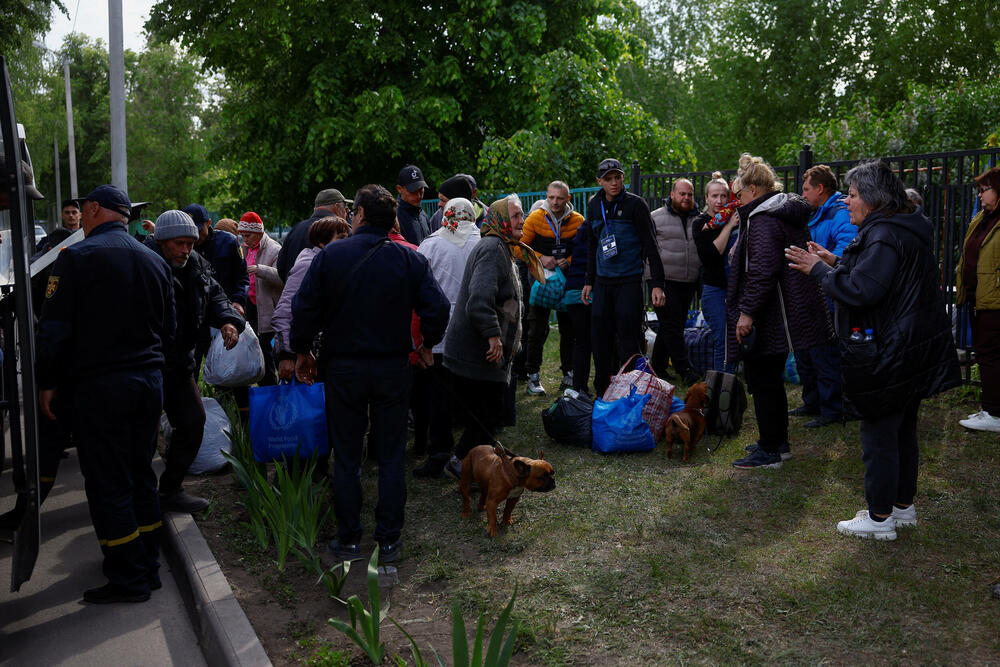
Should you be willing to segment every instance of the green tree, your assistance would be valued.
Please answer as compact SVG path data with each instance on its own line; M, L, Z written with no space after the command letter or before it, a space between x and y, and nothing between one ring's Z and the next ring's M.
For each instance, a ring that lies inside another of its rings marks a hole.
M660 163L688 157L681 136L657 126L656 121L622 99L611 65L633 57L641 51L641 41L627 29L640 16L632 0L574 0L570 2L475 0L437 0L427 3L310 0L281 4L241 0L163 0L153 8L148 28L163 39L180 39L211 70L224 73L228 87L210 149L213 166L226 174L229 193L273 218L269 222L299 219L316 189L332 184L347 190L370 181L393 183L399 167L408 162L420 164L432 185L456 172L488 167L480 179L483 189L507 183L520 168L533 185L555 175L570 178L593 169L594 157L613 152L626 161L641 154L640 143L652 139ZM559 98L548 89L559 83L546 67L576 66L587 80L576 88L585 98ZM594 138L588 147L567 118L577 111L596 122L619 123L619 127L591 127ZM527 150L536 164L525 168L520 161ZM597 113L603 105L621 113Z
M726 0L708 5L690 0L651 1L646 14L653 31L642 88L626 86L630 98L643 102L653 91L682 89L674 110L655 111L658 119L675 119L691 140L702 168L733 166L739 153L745 150L772 157L781 146L801 136L800 126L807 119L827 120L851 115L855 102L864 101L858 112L886 113L908 97L909 86L915 84L943 90L964 80L975 86L1000 76L1000 61L995 46L999 19L991 0L948 3L937 0L754 0Z
M168 43L151 44L138 55L129 79L126 127L129 173L129 191L134 200L150 200L152 211L180 208L198 199L198 189L205 167L204 147L197 126L202 105L202 77L196 60Z

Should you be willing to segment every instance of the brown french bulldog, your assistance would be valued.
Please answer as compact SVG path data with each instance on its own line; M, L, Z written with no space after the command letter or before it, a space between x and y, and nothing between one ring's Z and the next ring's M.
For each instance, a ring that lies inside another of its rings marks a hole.
M486 510L488 522L487 533L492 537L498 534L497 511L499 503L506 499L502 520L503 525L513 525L512 511L525 489L542 492L549 492L556 487L553 467L543 459L544 453L540 452L539 458L515 457L501 446L481 445L472 449L463 460L460 486L463 497L462 518L470 517L470 496L473 480L478 484L480 492L477 510Z

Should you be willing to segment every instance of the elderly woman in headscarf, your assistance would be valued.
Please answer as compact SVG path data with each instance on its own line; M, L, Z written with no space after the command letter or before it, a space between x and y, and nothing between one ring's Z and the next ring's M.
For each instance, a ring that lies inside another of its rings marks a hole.
M480 231L475 225L476 216L472 201L463 197L449 199L444 207L441 226L421 242L418 252L426 257L435 278L451 305L451 312L454 313L468 259L481 238ZM451 373L444 365L445 340L432 349L435 364L427 369L428 385L424 394L429 402L429 441L427 462L412 471L416 477L440 477L451 457L454 446L451 413L446 402L450 401L451 383ZM417 433L415 437L428 435ZM449 319L449 329L453 320Z
M511 365L521 339L521 286L513 260L518 259L527 263L536 279L544 283L543 269L534 252L520 241L524 220L524 212L517 194L493 202L481 227L481 239L472 249L465 265L454 310L445 339L444 365L452 374L452 395L456 402L456 413L464 416L466 428L447 467L452 474L460 476L460 462L473 447L493 442L502 423L505 392L510 380Z

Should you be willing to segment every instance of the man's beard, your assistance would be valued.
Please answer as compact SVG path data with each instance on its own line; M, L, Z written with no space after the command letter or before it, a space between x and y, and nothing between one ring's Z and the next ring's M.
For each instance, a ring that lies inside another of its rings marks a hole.
M173 267L177 269L181 269L185 268L186 264L188 263L188 259L178 260L180 259L175 259L171 262Z

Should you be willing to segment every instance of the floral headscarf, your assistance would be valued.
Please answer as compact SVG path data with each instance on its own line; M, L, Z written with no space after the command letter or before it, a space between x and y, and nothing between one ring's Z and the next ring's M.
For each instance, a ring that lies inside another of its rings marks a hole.
M472 203L468 199L460 197L449 199L443 210L441 227L429 236L439 237L461 248L465 245L469 237L474 235L478 236L479 232L475 224L476 218L475 210Z
M482 236L496 236L505 241L512 256L526 263L533 277L540 283L545 284L544 270L535 252L527 245L514 239L510 221L509 198L517 195L510 195L491 204L480 230Z

